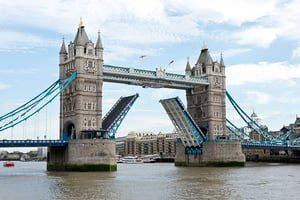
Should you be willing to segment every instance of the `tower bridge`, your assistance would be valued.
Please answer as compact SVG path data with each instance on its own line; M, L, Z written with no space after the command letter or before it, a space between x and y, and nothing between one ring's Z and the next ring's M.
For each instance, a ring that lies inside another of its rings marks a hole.
M185 68L185 75L166 73L164 69L160 67L153 71L124 67L103 64L103 48L100 33L95 44L87 37L84 26L81 20L74 40L66 46L63 39L59 54L59 79L57 83L62 87L51 86L46 90L26 104L5 115L0 117L1 121L16 116L13 120L0 126L0 131L10 128L35 114L34 107L56 90L55 96L50 101L60 94L60 141L3 141L0 146L23 146L48 146L48 158L47 169L67 171L72 170L83 171L116 170L115 151L115 143L114 139L118 128L138 97L138 94L126 97L121 97L106 115L102 118L102 90L103 82L108 82L135 85L143 87L180 89L186 91L187 106L186 108L178 97L159 100L180 136L181 141L177 145L177 154L175 160L175 165L191 166L224 165L228 166L235 165L243 166L245 162L245 156L242 152L241 139L244 143L243 146L251 148L280 148L280 143L284 143L286 137L275 137L262 130L256 131L265 139L253 145L250 136L239 136L240 140L231 141L228 137L227 128L235 134L240 131L235 127L226 126L226 87L225 66L222 54L219 62L213 60L206 45L203 46L196 63L192 68L188 59ZM229 95L232 104L238 109L237 105ZM297 137L293 142L300 142ZM50 102L46 102L43 108ZM258 125L254 123L256 130Z
M245 164L245 157L241 151L241 145L239 141L220 143L215 140L226 136L226 104L225 66L222 56L219 62L213 61L206 45L202 47L201 52L195 66L191 67L188 59L185 69L185 75L166 73L162 66L153 71L109 65L103 65L103 47L99 32L96 44L89 40L82 22L80 22L75 39L66 47L63 40L60 50L59 76L62 83L72 74L76 72L78 76L60 96L60 137L70 139L66 150L56 147L49 147L48 170L78 169L82 166L92 166L98 169L103 164L111 170L115 168L114 153L114 142L108 139L115 134L107 134L112 131L111 126L117 128L121 120L116 126L112 125L119 114L114 114L117 108L123 108L117 102L110 112L110 119L102 118L102 86L104 81L109 82L136 85L145 88L169 88L186 90L187 102L187 108L185 108L179 99L160 100L162 104L178 132L180 132L182 143L178 145L179 152L175 164L184 165L204 165L216 162ZM186 148L197 148L199 154L193 155L193 159L186 156ZM100 140L86 139L88 135L96 135ZM123 120L124 116L119 118Z

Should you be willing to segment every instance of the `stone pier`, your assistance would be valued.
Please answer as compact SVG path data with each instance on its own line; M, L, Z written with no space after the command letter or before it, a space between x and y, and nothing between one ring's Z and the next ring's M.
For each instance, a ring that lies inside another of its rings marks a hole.
M194 155L185 153L185 148L182 143L178 143L176 146L177 153L175 159L175 166L187 166L191 167L218 166L220 167L225 166L244 166L246 161L245 156L242 152L241 145L240 141L208 141L203 144L202 150L202 154Z
M115 157L115 140L101 139L83 139L79 140L70 140L67 147L48 147L47 166L47 170L50 171L116 171L117 167Z

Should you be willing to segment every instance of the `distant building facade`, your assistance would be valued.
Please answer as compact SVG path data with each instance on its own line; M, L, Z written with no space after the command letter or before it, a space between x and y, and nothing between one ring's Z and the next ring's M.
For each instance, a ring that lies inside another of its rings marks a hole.
M131 155L133 156L156 155L160 156L162 158L174 158L176 153L176 141L178 137L179 137L177 133L158 133L157 135L151 132L137 132L131 131L126 137L118 138L116 140L116 151L118 155L125 156Z

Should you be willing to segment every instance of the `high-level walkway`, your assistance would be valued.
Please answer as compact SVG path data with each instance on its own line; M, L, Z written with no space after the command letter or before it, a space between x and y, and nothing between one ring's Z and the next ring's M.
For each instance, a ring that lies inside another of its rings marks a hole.
M107 82L121 83L125 84L141 86L145 88L149 87L154 88L166 88L181 89L185 89L194 88L195 85L209 85L207 77L196 77L184 75L170 73L166 73L164 69L160 68L155 71L144 70L132 68L121 67L109 65L103 65L103 80Z

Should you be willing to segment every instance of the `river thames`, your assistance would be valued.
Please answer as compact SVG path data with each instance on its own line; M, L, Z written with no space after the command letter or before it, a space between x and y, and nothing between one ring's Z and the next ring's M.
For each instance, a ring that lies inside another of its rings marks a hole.
M209 167L195 168L175 167L173 163L126 164L118 164L118 171L112 172L46 172L46 162L15 162L15 167L9 168L2 167L3 163L1 161L0 176L0 199L13 200L42 200L47 199L68 200L73 199L92 200L96 199L117 200L153 200L174 199L178 200L211 199L232 199L237 200L252 199L299 199L300 192L299 188L300 184L300 165L292 164L262 163L247 163L246 167L240 168L219 168Z

